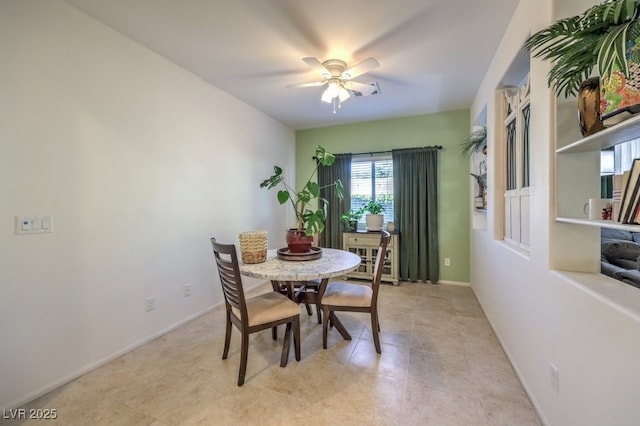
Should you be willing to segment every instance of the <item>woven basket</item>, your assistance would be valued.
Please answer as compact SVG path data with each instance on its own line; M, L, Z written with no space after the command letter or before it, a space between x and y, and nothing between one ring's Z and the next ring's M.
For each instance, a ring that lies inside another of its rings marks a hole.
M268 246L267 237L267 231L249 231L240 233L239 237L241 254L243 263L252 264L265 262L266 260Z

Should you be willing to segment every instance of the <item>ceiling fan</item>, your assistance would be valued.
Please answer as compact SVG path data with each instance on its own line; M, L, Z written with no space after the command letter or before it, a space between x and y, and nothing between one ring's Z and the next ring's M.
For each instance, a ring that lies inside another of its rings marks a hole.
M316 57L307 57L302 59L306 63L324 79L320 81L290 85L286 87L315 87L327 85L327 87L323 93L321 99L324 102L332 104L334 108L333 112L336 113L336 106L340 109L341 103L350 98L349 90L355 92L359 95L364 96L370 95L379 90L377 84L368 84L352 81L352 79L379 67L378 61L372 57L370 57L359 63L348 68L346 62L338 59L331 59L321 62Z

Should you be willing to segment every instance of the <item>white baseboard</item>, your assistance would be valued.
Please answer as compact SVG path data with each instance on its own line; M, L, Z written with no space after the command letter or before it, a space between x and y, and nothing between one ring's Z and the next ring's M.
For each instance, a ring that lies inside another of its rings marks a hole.
M530 401L543 426L551 425L542 410L542 407L531 390L529 385L517 364L515 362L508 348L502 344L503 341L500 336L489 317L485 313L485 316L498 340L504 352Z
M116 359L123 355L136 349L176 329L213 310L218 305L214 305L187 317L167 327L125 347L115 352L97 360L87 365L76 371L45 385L40 388L21 397L9 403L8 406L0 408L0 410L5 410L18 408L29 402L34 400L47 393L72 381L91 371Z
M458 286L467 287L471 287L471 284L468 282L461 282L453 281L441 280L437 282L439 283L437 284L445 284Z
M428 284L436 284L434 285L442 284L458 286L465 287L471 287L471 284L467 282L450 281L446 280L440 280L436 282L435 283L430 281L419 282L419 283ZM410 283L410 281L399 281L398 285L402 285L404 283Z

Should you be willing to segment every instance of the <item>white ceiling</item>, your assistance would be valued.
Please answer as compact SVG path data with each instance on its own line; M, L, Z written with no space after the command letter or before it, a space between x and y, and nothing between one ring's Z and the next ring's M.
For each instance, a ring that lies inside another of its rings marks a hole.
M302 129L468 108L518 2L511 0L296 0L65 0L93 17L294 129ZM318 76L301 59L309 55L322 61L335 58L344 60L350 66L371 56L379 61L380 67L353 80L365 83L376 80L381 90L380 94L364 97L350 97L334 115L331 105L319 101L324 87L287 89L287 85L317 80Z

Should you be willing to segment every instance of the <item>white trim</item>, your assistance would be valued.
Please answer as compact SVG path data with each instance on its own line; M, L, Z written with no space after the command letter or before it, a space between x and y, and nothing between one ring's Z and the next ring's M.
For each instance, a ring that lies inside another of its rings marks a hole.
M430 284L437 285L442 284L458 286L463 287L471 287L471 283L467 282L450 281L446 280L440 280L436 282L430 281L431 280L427 281L421 282L423 281L404 281L400 280L397 286L401 286L404 284L418 283L419 284Z
M526 380L526 376L522 373L510 352L508 348L502 344L505 340L498 331L488 315L485 316L498 340L498 341L521 384L540 420L543 426L550 425L549 421L546 417L544 411L542 410L542 406L536 398L534 393Z
M434 284L444 284L457 286L464 287L471 287L471 283L469 282L447 281L449 280L441 280Z
M8 403L6 407L0 408L3 410L17 408L44 395L49 392L58 388L80 377L85 374L114 360L176 329L211 311L224 302L221 302L189 316L163 329L125 347L115 352L97 360L87 365L76 371L47 384L15 400Z
M504 156L504 183L505 181L503 212L503 240L525 251L530 249L530 212L527 208L528 202L523 209L523 200L529 197L530 191L528 186L524 187L524 139L523 112L530 104L530 96L529 78L527 74L522 85L516 88L512 87L500 90L503 100L502 113L504 117L501 131ZM513 146L509 142L509 127L515 124ZM527 168L530 175L531 165L530 155L527 157L529 164ZM516 186L506 190L508 184ZM531 176L527 176L530 184ZM513 156L512 163L509 156Z

